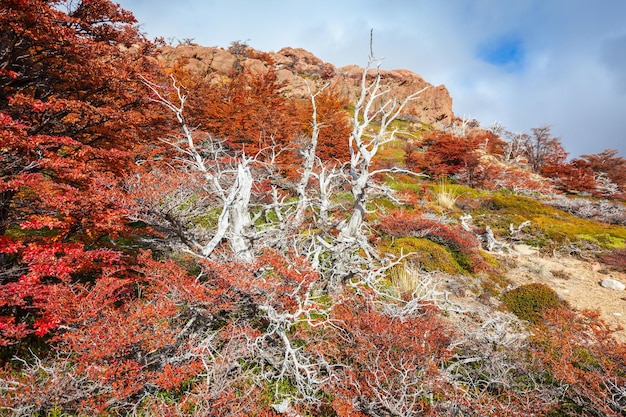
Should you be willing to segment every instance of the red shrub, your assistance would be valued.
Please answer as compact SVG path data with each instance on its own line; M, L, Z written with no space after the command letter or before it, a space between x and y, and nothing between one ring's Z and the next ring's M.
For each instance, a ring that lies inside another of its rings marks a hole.
M441 395L439 364L449 357L448 345L450 341L448 331L443 324L433 313L426 312L418 317L407 317L403 320L391 318L373 309L370 304L351 299L333 309L334 331L325 334L317 349L332 363L338 365L337 372L341 379L331 386L334 410L339 416L371 415L375 412L387 415L416 415L430 409L427 399L431 395Z
M549 375L547 383L558 386L561 391L559 410L574 412L582 416L622 416L626 405L626 396L623 390L626 385L626 344L617 342L607 324L599 317L599 313L586 311L581 313L566 309L555 309L543 313L544 322L533 330L534 350L533 354L540 362Z
M601 261L619 270L626 271L626 249L616 249L607 254L600 257Z
M406 151L405 163L412 170L423 172L435 178L447 177L451 175L458 174L462 175L466 180L468 184L473 185L474 179L474 173L480 162L479 146L479 142L483 138L475 137L456 137L448 133L434 132L428 135L424 138L420 148L409 146Z
M458 225L452 225L443 223L435 220L423 218L416 214L400 210L391 212L389 215L379 216L378 230L393 237L402 237L406 236L423 237L443 245L451 248L451 250L468 256L471 269L475 271L486 267L484 262L478 251L480 247L480 242L472 233L465 230Z

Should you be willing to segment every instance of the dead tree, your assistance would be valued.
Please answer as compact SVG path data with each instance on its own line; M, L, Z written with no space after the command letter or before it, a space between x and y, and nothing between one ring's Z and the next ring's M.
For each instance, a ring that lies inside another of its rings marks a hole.
M231 158L231 167L225 167L221 164L209 164L210 159L220 159L223 148L209 137L209 143L200 148L197 143L197 139L185 120L184 108L187 97L182 86L172 77L172 87L175 93L178 103L174 103L168 96L161 87L147 80L143 80L145 85L153 92L152 100L174 113L181 128L182 136L171 140L162 140L178 152L183 162L191 172L199 174L204 181L203 188L208 190L219 199L221 209L213 235L206 243L190 239L187 244L196 253L207 259L225 239L238 260L246 262L253 260L253 252L251 232L253 228L253 222L250 212L250 199L252 191L253 179L251 165L254 159L245 155L235 158Z
M384 190L376 184L374 177L382 173L399 172L414 174L413 172L397 168L372 170L372 163L381 146L394 140L398 129L391 129L391 125L400 115L407 104L428 88L428 86L408 96L401 101L390 95L390 88L383 87L380 66L382 59L374 56L372 42L372 36L370 36L370 55L360 81L360 90L352 121L352 130L349 140L350 158L348 172L346 176L353 200L348 220L341 225L336 240L328 245L333 261L331 274L334 280L349 277L360 271L371 269L369 264L378 257L368 244L363 232L364 223L370 191L377 189L390 196L389 190ZM356 254L360 249L365 253L365 259L360 259L360 255Z
M311 177L315 175L314 170L315 162L319 160L316 155L318 139L322 124L318 122L317 115L317 107L316 100L317 96L323 92L331 84L327 83L314 94L310 86L307 82L307 86L312 107L311 125L312 127L311 139L303 148L301 152L303 158L302 167L302 173L296 189L298 200L293 220L294 224L298 225L302 222L305 211L309 205L309 200L307 194L308 185Z
M351 193L354 199L352 212L349 221L340 229L340 241L346 242L355 240L359 237L366 212L366 205L368 201L368 192L372 185L373 176L380 173L394 171L394 169L371 171L372 161L378 152L381 146L394 140L397 129L390 129L391 123L397 119L407 104L428 88L421 89L400 101L395 97L389 97L390 89L381 85L382 78L380 67L382 59L374 56L372 44L372 38L370 38L370 56L361 78L359 97L355 106L353 121L353 128L349 140L350 153L349 182ZM373 81L369 82L368 76L375 65ZM376 105L382 101L379 107L375 110ZM374 128L374 121L379 125Z

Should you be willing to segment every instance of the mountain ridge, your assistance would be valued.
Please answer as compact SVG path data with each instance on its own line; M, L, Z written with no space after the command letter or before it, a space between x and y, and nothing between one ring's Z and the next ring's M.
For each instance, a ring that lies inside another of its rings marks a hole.
M230 48L208 47L193 44L161 47L157 58L167 67L178 60L186 60L185 69L209 79L221 76L227 76L240 67L258 73L264 73L272 69L276 71L277 81L284 83L284 91L290 96L304 98L308 96L307 82L322 83L328 82L340 95L351 103L355 102L358 94L363 68L356 65L350 65L339 67L323 61L312 53L301 48L284 47L277 52L266 53L257 51L245 45L236 44ZM425 89L416 99L409 101L403 111L403 117L430 125L441 123L450 123L454 116L452 106L454 101L445 85L433 85L424 80L421 76L407 69L396 69L392 70L381 70L381 84L385 89L389 89L389 95L400 101L417 91Z

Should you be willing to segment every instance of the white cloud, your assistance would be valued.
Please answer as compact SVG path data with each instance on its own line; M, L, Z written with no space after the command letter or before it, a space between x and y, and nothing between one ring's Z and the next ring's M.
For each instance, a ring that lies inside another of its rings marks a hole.
M120 0L122 6L133 12L151 36L190 38L203 45L227 46L234 40L247 41L255 48L268 51L286 46L301 47L338 66L349 64L364 65L367 59L370 27L375 30L374 51L387 59L382 63L385 68L408 68L434 84L445 84L451 92L456 114L476 117L486 126L497 119L513 130L525 130L549 123L573 156L615 148L626 156L626 116L626 2L619 0L568 0L518 0L511 2L496 0L450 0L446 1L376 0L320 0L313 2L302 0L257 0L170 1ZM523 52L520 63L514 69L486 63L480 47L507 37L513 37Z

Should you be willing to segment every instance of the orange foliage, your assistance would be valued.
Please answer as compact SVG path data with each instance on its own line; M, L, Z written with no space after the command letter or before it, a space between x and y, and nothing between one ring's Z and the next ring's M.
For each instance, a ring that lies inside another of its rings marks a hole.
M482 136L456 137L448 133L432 132L425 136L419 148L408 146L406 153L405 162L410 169L428 174L434 178L440 178L455 175L462 175L468 184L474 185L474 174L480 162L480 156L478 152L480 142L485 140Z
M350 155L348 145L348 141L351 131L351 125L348 112L345 109L347 105L347 101L341 98L337 92L332 90L327 89L316 97L316 102L317 122L322 126L319 135L317 149L317 154L323 161L334 163L347 161ZM305 138L310 138L312 131L311 119L312 111L312 106L309 99L304 99L296 102L297 112L301 127L301 131Z
M293 113L291 104L281 91L283 85L277 80L276 72L270 69L265 72L256 72L249 70L234 72L228 77L216 75L209 79L200 77L200 75L191 73L185 68L185 61L180 61L167 71L184 86L188 97L186 112L190 125L210 134L220 140L224 140L229 147L238 152L244 152L249 156L257 156L261 151L269 155L276 152L280 156L275 162L284 169L298 165L299 160L295 140L299 132L299 121Z
M343 380L329 388L333 394L333 410L342 416L367 415L383 412L393 415L415 415L428 412L431 408L427 400L431 394L438 395L442 394L438 365L449 357L449 332L432 311L424 311L423 315L395 319L375 310L370 304L351 299L333 309L335 332L325 334L317 349L333 363L350 365L338 369Z
M569 415L592 416L602 415L609 416L622 416L626 403L626 396L623 391L626 384L626 344L618 343L612 336L612 332L597 312L584 311L580 313L567 309L555 309L544 313L545 322L534 329L535 355L563 390L563 396L557 409Z

